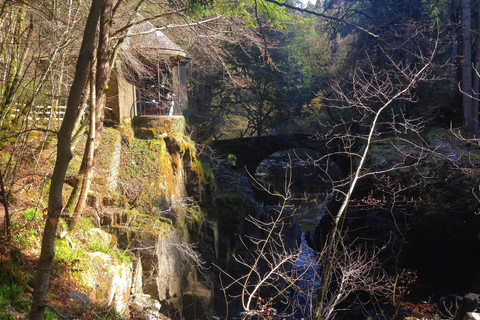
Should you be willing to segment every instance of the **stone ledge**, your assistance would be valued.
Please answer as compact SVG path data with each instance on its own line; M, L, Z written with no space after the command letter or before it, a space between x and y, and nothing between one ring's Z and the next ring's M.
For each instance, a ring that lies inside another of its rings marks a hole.
M143 139L160 139L165 137L168 135L183 135L185 130L185 120L183 116L167 116L147 115L142 116L137 116L133 118L132 125L136 138Z

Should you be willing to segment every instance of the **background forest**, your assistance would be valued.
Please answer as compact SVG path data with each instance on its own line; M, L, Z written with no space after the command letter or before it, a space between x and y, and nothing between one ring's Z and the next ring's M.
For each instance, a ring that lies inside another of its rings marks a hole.
M414 305L402 314L396 297L408 291L402 283L413 283L416 276L398 271L405 234L413 229L414 239L422 241L424 217L436 212L443 217L460 212L473 217L478 205L476 173L479 131L478 124L480 84L480 2L475 0L322 0L312 3L270 0L172 0L2 0L0 6L0 175L3 230L1 282L15 285L0 287L0 311L12 318L29 315L30 320L61 317L61 313L47 303L49 286L57 287L62 263L54 260L57 235L63 231L83 233L87 212L104 221L89 192L98 186L102 169L117 138L109 130L118 130L121 142L130 152L119 170L124 174L119 193L103 202L123 206L122 216L144 217L141 210L153 212L167 200L152 199L147 173L138 179L138 166L155 167L150 151L181 154L197 180L208 185L213 175L207 165L195 157L195 147L211 166L219 162L209 144L216 140L306 133L334 147L330 150L340 168L349 167L346 176L332 177L328 194L331 235L312 237L312 246L328 243L321 259L323 281L317 292L317 301L330 301L333 305L311 307L311 318L332 319L352 290L331 295L337 250L344 245L343 228L348 206L355 204L353 212L368 211L363 205L392 215L396 227L388 244L373 243L371 248L391 248L397 264L389 285L382 283L382 290L388 287L393 312L380 315L384 319L426 314L433 310ZM108 93L114 73L125 72L129 82L156 82L151 65L172 63L148 41L134 40L160 31L186 51L188 103L183 111L189 138L175 132L162 132L160 142L137 142L129 122L115 118L110 105L112 98ZM218 223L189 208L190 200L174 204L186 212L181 220L172 212L155 217L155 231L181 230L180 251L197 264L201 264L190 242L201 240L205 225ZM466 182L458 188L465 205L450 205L448 191L432 188L433 173L445 182ZM25 291L32 305L15 307L13 312L3 308ZM92 318L121 317L111 312L74 310ZM206 202L207 187L185 187L203 194L194 201ZM215 201L232 206L239 200L221 195ZM176 156L171 156L172 177L182 166ZM18 248L20 244L35 251L27 260ZM464 273L474 278L479 288L476 265ZM256 298L252 292L243 317L251 315L250 300ZM405 229L397 226L398 211L405 220ZM455 292L453 279L442 294ZM408 169L417 170L415 174L393 175ZM122 261L132 259L116 252L115 259ZM69 270L83 257L65 263ZM375 295L371 286L365 285L360 290ZM475 233L472 222L464 235ZM413 211L425 214L409 220ZM479 248L476 244L464 251L470 253ZM164 181L160 188L175 190ZM152 29L141 29L145 22L151 23ZM19 264L29 271L15 272ZM256 310L258 317L274 319ZM424 163L435 164L435 169L423 167ZM254 273L258 258L246 277ZM344 227L356 230L354 221ZM27 221L19 229L18 218ZM39 237L30 244L29 235ZM268 304L255 306L266 311ZM469 280L462 279L462 291ZM209 249L199 248L206 257ZM435 220L444 229L446 222ZM215 213L215 219L222 220L221 214ZM289 201L287 190L282 199Z
M141 1L120 4L112 40L113 48L120 49L125 33L131 25L140 22L127 22L134 12L156 22L156 26L187 51L191 62L189 66L189 109L187 115L193 131L200 142L212 139L259 135L274 128L281 132L315 131L322 127L332 127L327 121L340 121L324 106L331 106L336 94L334 81L347 90L356 69L366 70L371 66L388 71L396 65L410 66L417 63L436 43L438 47L432 62L435 66L430 75L431 80L415 89L415 103L398 102L411 118L421 116L430 121L435 118L447 127L452 120L455 127L473 122L478 82L476 68L478 58L476 37L478 8L477 4L457 1L320 1L315 4L262 2L254 3L245 2L204 4L198 3L188 4L187 11L174 15L170 7L157 8L162 4ZM3 47L2 62L5 79L2 86L2 126L8 128L14 123L20 123L22 118L11 119L14 104L24 106L21 112L27 114L29 105L59 104L65 106L74 71L73 62L77 56L88 6L80 2L29 3L4 1L2 8Z
M325 1L303 7L282 13L283 20L276 22L278 26L268 21L270 15L258 16L258 31L264 42L261 46L242 45L225 47L229 54L225 62L232 67L228 73L221 69L214 73L202 59L192 59L191 110L189 114L198 128L198 132L203 139L259 135L274 128L281 132L314 132L320 128L331 128L333 123L339 123L341 116L336 117L326 106L335 106L336 94L334 82L347 91L356 69L368 70L372 65L389 73L397 65L409 66L419 62L423 56L437 44L438 48L432 61L435 65L429 76L431 81L421 84L415 91L415 101L408 103L404 101L397 102L409 117L422 117L426 120L449 126L451 121L455 127L463 125L462 104L473 103L476 91L475 54L475 19L468 21L462 20L462 7L459 1L442 2L416 1ZM209 130L200 130L201 119L206 119L205 125ZM465 10L474 10L475 6L463 3ZM215 127L207 123L211 119L217 119ZM468 17L476 17L476 12L471 12ZM464 80L461 75L472 77ZM346 115L343 120L350 121ZM468 54L464 60L464 51Z

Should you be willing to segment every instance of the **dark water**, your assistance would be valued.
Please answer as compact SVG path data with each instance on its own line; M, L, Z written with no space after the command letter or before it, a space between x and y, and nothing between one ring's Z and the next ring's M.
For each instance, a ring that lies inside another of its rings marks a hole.
M301 254L295 263L295 271L299 278L297 284L300 290L297 291L295 299L296 311L291 319L313 319L313 314L315 307L316 300L315 298L320 282L320 269L316 260L316 256L312 249L309 248L305 240L304 233L302 233L302 239L300 248L301 250Z
M313 314L315 307L316 288L320 286L320 270L315 253L307 244L305 238L305 232L314 230L318 224L321 217L324 213L325 191L329 187L329 183L324 177L328 165L313 161L314 157L306 151L294 151L275 154L264 160L257 169L257 178L268 186L270 191L285 194L285 180L290 180L292 191L292 203L295 208L295 215L301 229L300 255L294 264L294 273L297 279L295 283L296 288L290 291L289 296L291 303L286 309L279 311L278 319L313 319Z

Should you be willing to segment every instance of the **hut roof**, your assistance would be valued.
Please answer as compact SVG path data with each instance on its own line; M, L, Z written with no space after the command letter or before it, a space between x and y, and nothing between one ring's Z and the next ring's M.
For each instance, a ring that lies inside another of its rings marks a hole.
M170 39L162 32L156 29L152 23L146 21L135 25L128 31L127 38L124 43L124 50L134 50L141 56L148 58L154 56L162 56L163 58L174 57L186 57L186 52L179 46Z

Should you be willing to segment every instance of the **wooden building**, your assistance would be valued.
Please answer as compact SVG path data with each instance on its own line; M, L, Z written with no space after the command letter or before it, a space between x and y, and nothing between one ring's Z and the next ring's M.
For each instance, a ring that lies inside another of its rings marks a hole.
M124 122L130 123L135 116L148 115L168 116L168 108L173 107L173 115L182 115L188 104L186 82L186 65L189 59L185 51L149 22L143 22L131 28L120 52L109 83L108 97L106 107L105 120L110 123L117 124Z

